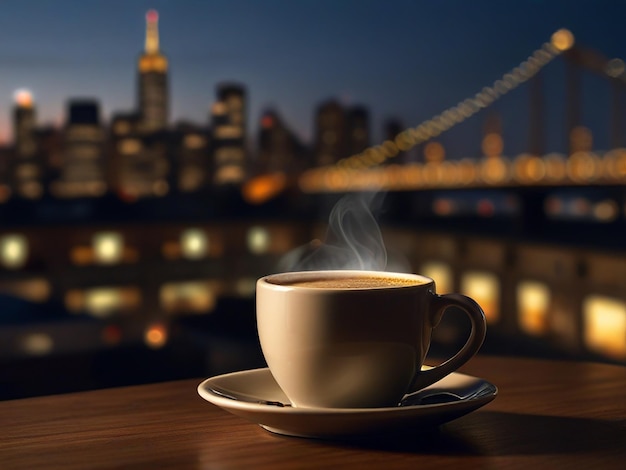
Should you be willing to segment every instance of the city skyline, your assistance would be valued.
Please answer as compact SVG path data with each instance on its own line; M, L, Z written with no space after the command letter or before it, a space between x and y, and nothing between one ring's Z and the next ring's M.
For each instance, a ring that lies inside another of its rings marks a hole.
M51 3L32 0L0 3L0 64L3 79L0 83L0 141L7 143L11 140L11 112L15 89L26 88L33 92L40 125L64 123L67 100L86 96L100 101L105 121L117 112L127 112L136 108L136 60L142 50L145 12L152 8L159 10L162 49L170 62L170 94L172 102L170 124L183 119L207 125L217 83L235 80L248 88L250 102L248 120L255 124L266 107L274 107L304 141L312 141L314 106L332 97L347 105L366 105L371 111L373 144L380 140L383 120L397 117L406 127L412 127L488 85L526 57L560 27L571 28L579 44L599 50L609 57L626 57L626 47L620 39L618 11L626 10L626 2L578 2L566 11L567 2L526 1L504 6L492 1L464 2L355 1L325 2L246 1L232 2L161 1L93 2L87 5L71 0Z

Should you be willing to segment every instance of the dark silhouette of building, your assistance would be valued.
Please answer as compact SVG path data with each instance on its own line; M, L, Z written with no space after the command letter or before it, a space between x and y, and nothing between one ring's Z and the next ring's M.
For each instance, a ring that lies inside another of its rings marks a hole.
M369 113L368 109L362 106L355 106L348 110L347 117L347 146L348 154L351 155L357 154L367 149L371 144Z
M257 143L258 151L256 173L275 172L283 172L289 174L295 174L306 169L309 165L305 148L299 140L287 126L276 110L269 109L263 112L260 120Z
M347 156L346 127L346 112L339 102L335 100L330 100L321 104L317 109L315 115L314 150L314 165L319 166L330 165Z

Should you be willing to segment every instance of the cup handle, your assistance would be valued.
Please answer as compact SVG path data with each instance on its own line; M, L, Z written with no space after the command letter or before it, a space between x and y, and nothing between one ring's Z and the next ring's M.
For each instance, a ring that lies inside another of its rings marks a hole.
M422 389L440 380L458 369L476 354L482 345L486 334L486 320L485 315L481 307L472 299L464 295L458 294L449 294L441 295L431 292L434 297L432 320L433 328L437 325L446 310L450 307L458 307L465 312L470 319L471 323L471 331L468 339L462 348L453 356L441 364L430 369L419 371L416 376L412 384L408 393L412 393Z

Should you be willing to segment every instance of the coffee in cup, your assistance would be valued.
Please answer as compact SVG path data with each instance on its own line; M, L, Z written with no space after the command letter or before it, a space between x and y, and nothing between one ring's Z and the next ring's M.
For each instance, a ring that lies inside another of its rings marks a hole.
M371 271L305 271L275 274L257 280L257 324L262 351L273 377L295 407L335 408L367 408L396 406L405 395L425 387L452 373L477 353L487 332L485 316L479 305L468 297L458 294L436 295L434 281L424 276L412 274ZM448 308L454 306L465 312L471 321L471 333L465 345L452 357L440 365L427 370L421 370L431 339L432 331Z

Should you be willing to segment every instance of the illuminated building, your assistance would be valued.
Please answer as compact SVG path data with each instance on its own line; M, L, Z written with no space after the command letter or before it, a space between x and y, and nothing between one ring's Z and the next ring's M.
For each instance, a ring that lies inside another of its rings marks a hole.
M36 114L32 94L27 90L20 89L16 91L14 96L15 100L14 115L14 145L16 157L21 159L33 157L37 150L37 145L35 137Z
M11 171L12 175L12 184L17 195L32 199L40 197L43 192L41 163L38 158L38 153L36 135L36 117L32 94L26 90L17 90L14 96L15 100L14 115L14 157Z
M146 15L146 28L145 49L138 62L138 109L140 116L141 130L148 133L162 130L167 127L169 102L168 91L168 59L159 51L158 13L154 10L150 10Z
M169 181L171 166L169 155L169 135L165 133L153 133L148 135L129 135L112 140L111 156L114 162L113 179L116 191L122 199L130 202L140 198L165 196L171 190Z
M246 122L247 118L246 93L243 86L232 83L224 83L217 86L217 100L212 107L211 114L213 169L213 182L218 185L227 184L239 184L246 180L248 169L246 142Z
M105 180L106 170L104 164L104 132L100 120L100 113L98 101L83 99L70 101L68 105L67 120L64 132L62 160L59 177L52 185L52 193L58 197L95 197L102 196L106 191L107 186Z
M209 164L210 136L207 129L188 123L180 123L172 133L171 139L173 156L171 160L170 179L172 188L184 192L191 192L200 190L209 184L210 169Z
M346 129L346 114L344 109L336 100L330 100L318 106L315 116L314 165L319 166L330 165L347 156Z
M110 126L111 135L113 139L123 138L137 133L139 129L140 117L138 113L117 113L112 116Z

